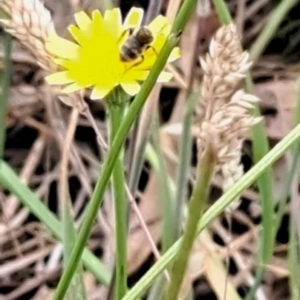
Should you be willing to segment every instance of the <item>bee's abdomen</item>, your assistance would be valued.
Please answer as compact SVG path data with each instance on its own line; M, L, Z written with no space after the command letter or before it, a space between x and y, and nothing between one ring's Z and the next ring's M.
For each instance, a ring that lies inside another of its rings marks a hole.
M135 59L139 56L140 52L135 49L130 48L123 46L121 49L120 56L122 61L131 61Z
M120 52L120 56L122 61L131 61L137 58L141 55L143 49L139 43L134 39L128 39L128 40L121 48Z

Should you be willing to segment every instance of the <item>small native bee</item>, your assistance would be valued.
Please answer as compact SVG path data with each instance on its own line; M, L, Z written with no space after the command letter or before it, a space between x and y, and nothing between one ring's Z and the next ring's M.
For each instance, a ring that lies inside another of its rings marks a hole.
M132 28L128 29L129 35L128 39L125 41L121 47L120 52L120 57L121 61L125 62L129 62L133 61L141 56L142 62L144 58L143 55L144 51L151 47L151 43L153 42L154 38L150 30L143 26L136 30L136 31Z

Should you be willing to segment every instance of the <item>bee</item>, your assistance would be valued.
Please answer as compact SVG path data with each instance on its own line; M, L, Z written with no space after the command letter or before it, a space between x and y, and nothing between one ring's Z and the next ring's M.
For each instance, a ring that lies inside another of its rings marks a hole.
M126 41L125 41L121 47L120 52L120 58L122 62L131 62L135 60L140 57L142 59L140 63L144 60L144 58L143 54L147 49L151 48L156 52L154 48L150 45L154 41L154 37L152 33L147 27L143 26L136 30L133 28L128 29L127 31L129 32L129 36Z

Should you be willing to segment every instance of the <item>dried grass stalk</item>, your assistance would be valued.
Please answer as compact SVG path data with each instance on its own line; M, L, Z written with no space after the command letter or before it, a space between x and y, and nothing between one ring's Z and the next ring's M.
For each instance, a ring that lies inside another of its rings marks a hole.
M248 61L250 55L240 49L240 41L238 37L235 25L231 24L226 26L221 27L217 32L209 47L209 52L205 58L201 58L200 61L204 74L202 86L201 104L202 112L202 118L199 129L198 144L199 154L203 152L208 141L214 140L215 149L218 161L216 170L221 172L223 180L223 190L225 191L231 187L243 174L243 167L240 162L243 141L248 135L250 128L257 123L261 121L261 118L253 117L251 111L253 108L253 104L259 101L257 97L245 93L240 87L241 81L252 64Z
M1 19L0 22L4 25L6 30L21 42L25 47L29 49L36 58L39 65L46 70L55 70L56 66L51 58L51 56L47 51L45 47L47 37L51 34L55 32L54 25L50 12L45 8L41 1L37 0L1 0L0 5L10 17L10 19Z

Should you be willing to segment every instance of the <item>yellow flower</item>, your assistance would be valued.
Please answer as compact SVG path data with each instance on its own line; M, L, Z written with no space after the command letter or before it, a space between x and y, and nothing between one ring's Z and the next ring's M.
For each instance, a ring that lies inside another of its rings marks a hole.
M104 98L109 92L117 86L121 85L125 92L130 95L134 95L138 93L140 89L140 82L145 80L147 76L166 40L171 29L171 25L166 18L160 15L147 26L154 38L150 48L144 51L143 58L139 57L135 60L131 62L123 62L120 57L120 50L125 39L128 35L128 28L136 28L140 26L143 18L143 10L138 8L132 8L123 22L122 22L120 9L116 8L105 12L103 17L99 11L94 11L91 18L84 12L75 13L75 19L78 26L70 25L69 30L76 43L64 39L55 34L49 35L46 45L46 49L54 58L56 64L60 66L61 70L46 77L46 81L50 84L67 85L62 91L64 93L71 93L86 88L93 88L91 99L95 100ZM161 72L157 82L166 82L170 80L172 76L169 72ZM178 47L173 50L167 62L171 62L180 57L180 51Z

